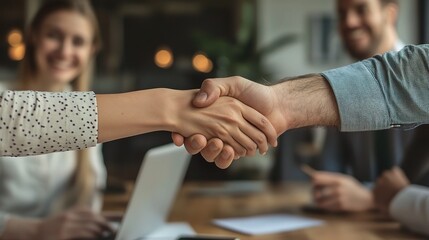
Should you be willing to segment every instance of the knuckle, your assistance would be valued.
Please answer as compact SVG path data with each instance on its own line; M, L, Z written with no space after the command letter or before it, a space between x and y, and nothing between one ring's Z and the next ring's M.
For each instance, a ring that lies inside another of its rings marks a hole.
M245 146L246 150L251 151L256 151L257 147L257 144L255 142L251 141L247 142L246 142Z
M253 156L256 152L256 148L250 147L251 148L247 148L246 155L249 156Z
M225 122L230 126L236 127L239 126L239 122L237 116L238 116L235 112L231 111L228 115L224 117Z
M236 151L239 156L245 156L246 154L246 150L243 148L238 148L240 149L236 149Z
M242 81L244 78L240 76L234 75L236 76L231 77L234 79L232 80Z
M229 135L227 131L225 129L221 128L216 130L216 135L221 139L225 140Z
M260 117L258 129L259 127L262 130L267 130L269 129L269 125L272 124L266 119L267 118L263 116L261 117Z
M208 78L206 79L202 82L202 86L207 86L205 87L210 86L211 86L215 83L213 81L215 80L211 78Z
M253 140L257 143L256 144L260 146L266 144L266 139L264 135L260 135L258 136Z
M250 152L255 153L257 149L257 145L253 143L249 146L248 151L252 151Z

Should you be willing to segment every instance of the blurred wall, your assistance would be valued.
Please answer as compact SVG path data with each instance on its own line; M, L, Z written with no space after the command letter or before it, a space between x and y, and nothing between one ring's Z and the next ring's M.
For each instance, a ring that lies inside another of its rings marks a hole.
M351 61L346 59L335 62L319 64L314 64L309 61L310 49L309 28L309 17L324 14L336 16L335 9L335 0L257 0L258 22L258 44L261 46L268 44L276 38L283 34L290 33L297 34L299 38L293 45L287 46L265 58L264 63L272 72L272 80L280 80L282 77L300 75L312 72L319 72L331 68L343 65ZM413 44L418 43L418 18L417 9L418 1L414 0L400 0L400 13L398 25L398 29L400 38L404 43Z

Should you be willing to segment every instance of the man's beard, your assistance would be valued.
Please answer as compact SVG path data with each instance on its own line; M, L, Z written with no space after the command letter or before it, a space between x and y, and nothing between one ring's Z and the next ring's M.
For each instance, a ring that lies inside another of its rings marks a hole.
M382 43L383 37L383 32L378 33L380 34L374 35L372 31L370 33L371 39L368 46L364 49L354 49L353 46L350 46L346 44L346 49L351 56L355 59L360 60L366 59L378 54L378 52L377 52L379 48Z

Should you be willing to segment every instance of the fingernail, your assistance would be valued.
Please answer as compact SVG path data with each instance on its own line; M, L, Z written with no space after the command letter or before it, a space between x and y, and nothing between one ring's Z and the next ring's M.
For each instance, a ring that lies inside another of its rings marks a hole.
M200 144L199 146L198 142L194 141L193 140L191 144L194 149L196 149L200 148Z
M267 152L263 152L262 155L266 155Z
M227 158L229 157L229 153L227 152L222 152L221 154L222 158L226 159Z
M218 149L216 145L215 144L211 144L210 147L211 152L212 151L216 151Z
M199 101L203 101L203 102L207 100L207 93L203 92L198 92L196 96L196 100Z

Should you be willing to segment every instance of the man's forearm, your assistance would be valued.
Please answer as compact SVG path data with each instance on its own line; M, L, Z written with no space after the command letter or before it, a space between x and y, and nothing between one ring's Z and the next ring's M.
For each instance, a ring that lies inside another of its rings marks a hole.
M329 126L340 126L340 121L337 104L331 88L328 82L321 75L313 74L290 79L286 79L280 83L273 85L272 87L278 100L279 108L287 123L284 130L308 126L320 125Z

